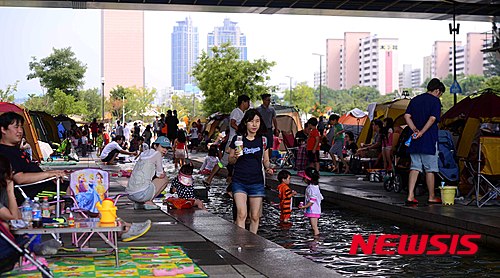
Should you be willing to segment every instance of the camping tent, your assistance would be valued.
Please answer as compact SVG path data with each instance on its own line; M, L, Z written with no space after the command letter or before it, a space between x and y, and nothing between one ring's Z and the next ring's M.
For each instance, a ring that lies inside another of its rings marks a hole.
M58 131L56 123L53 117L47 113L42 111L30 111L29 113L35 125L35 127L39 136L39 140L50 143L52 142L59 143L61 142L58 135Z
M276 112L276 116L279 130L282 131L290 132L295 135L299 131L303 129L301 119L300 121L299 111L295 107L278 105L273 105Z
M206 127L205 125L205 130L209 132L209 136L210 138L215 131L215 129L218 125L220 132L225 131L229 124L229 114L225 114L218 112L213 114L208 117Z
M444 128L455 129L460 131L460 137L458 142L457 155L463 158L467 158L474 140L482 123L500 123L500 96L496 93L489 91L486 92L475 94L469 96L458 103L447 111L441 118L441 123Z
M355 108L346 113L346 114L342 115L339 120L339 123L343 124L344 128L344 130L353 132L356 138L359 136L360 132L364 125L368 117L366 113L361 110L357 108Z
M72 119L65 115L61 114L55 117L54 116L54 120L58 129L58 134L60 138L63 138L66 131L71 130L71 126L74 125L76 125L76 121Z
M20 114L24 119L24 123L23 127L26 140L30 145L32 149L32 156L33 160L42 160L42 154L38 142L38 135L34 125L31 118L26 110L12 103L0 102L0 114L7 112L14 112Z
M366 121L357 142L358 146L362 143L368 143L371 137L371 122L375 119L384 119L389 117L394 120L394 126L398 126L405 125L404 115L407 107L411 99L405 98L400 99L395 99L395 100L379 104L375 106L372 117Z

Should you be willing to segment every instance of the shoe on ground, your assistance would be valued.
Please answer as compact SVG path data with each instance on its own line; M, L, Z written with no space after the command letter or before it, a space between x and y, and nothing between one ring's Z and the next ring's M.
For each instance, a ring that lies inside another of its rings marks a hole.
M142 223L132 223L128 231L122 234L121 238L123 242L129 242L134 240L142 236L147 233L150 229L152 224L151 221L152 220L148 220Z
M145 205L144 203L134 202L134 210L143 210L145 209Z
M145 204L143 205L145 210L159 210L160 208L159 206L150 204Z

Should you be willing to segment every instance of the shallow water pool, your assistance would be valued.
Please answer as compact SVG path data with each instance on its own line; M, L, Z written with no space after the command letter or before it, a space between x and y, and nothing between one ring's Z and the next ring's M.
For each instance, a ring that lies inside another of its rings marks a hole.
M500 277L500 253L487 249L483 246L479 246L479 252L473 256L403 256L349 255L352 237L355 233L365 236L371 234L429 234L424 230L417 231L409 227L342 208L336 207L323 201L323 214L319 221L321 235L317 240L312 236L309 223L300 210L293 210L291 220L293 224L288 227L279 226L279 210L277 204L265 199L263 210L263 214L258 234L265 238L278 244L317 263L333 269L340 274L350 277L460 277L466 276L475 277ZM206 203L208 210L227 220L232 221L232 200L225 195L225 186L221 180L215 181L209 191Z

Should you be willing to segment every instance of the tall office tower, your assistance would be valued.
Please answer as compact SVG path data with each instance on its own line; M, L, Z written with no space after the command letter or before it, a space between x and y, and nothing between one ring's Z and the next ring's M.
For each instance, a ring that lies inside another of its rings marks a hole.
M423 59L423 69L422 78L424 81L432 77L432 56L425 56Z
M111 90L119 85L125 87L135 86L144 88L145 84L144 55L144 11L118 10L101 10L101 75L104 80L104 88L105 96L108 97Z
M219 27L215 27L213 32L209 33L207 37L207 51L210 58L213 54L211 50L214 46L218 46L224 43L230 43L234 47L238 49L240 54L240 60L247 60L247 53L246 36L241 32L239 27L237 26L237 22L230 21L230 19L226 18L223 23L223 26Z
M480 51L485 48L486 48L488 43L491 39L491 34L475 33L467 33L467 40L465 58L465 75L483 75L483 71L486 61L485 61L488 54Z
M456 73L457 75L461 74L465 74L465 65L466 61L465 54L465 47L463 46L457 46L456 49ZM454 48L450 47L449 52L449 74L453 74L454 70L454 64L453 49Z
M178 21L176 26L173 27L173 31L171 35L171 39L172 49L171 53L172 79L172 85L175 90L184 90L186 85L194 83L194 79L190 74L197 61L199 54L199 36L197 27L194 27L191 18L189 17L182 21Z
M340 66L341 62L340 57L341 59L341 52L343 47L344 41L343 39L327 39L326 44L326 86L334 90L339 90L341 87L341 81L340 77L342 68Z
M360 40L359 63L359 84L362 86L368 86L377 88L382 95L389 94L399 89L398 66L398 39L392 38L378 38L376 35L363 38Z
M370 32L344 32L344 44L340 54L340 58L341 64L340 63L341 73L340 77L341 83L341 89L348 89L356 85L360 84L359 66L360 60L360 39L370 36Z
M449 41L435 41L433 45L432 54L431 73L431 77L436 78L444 79L449 73L450 48L453 48L453 42ZM461 46L461 42L457 41L456 43L457 47ZM453 57L453 55L450 56Z

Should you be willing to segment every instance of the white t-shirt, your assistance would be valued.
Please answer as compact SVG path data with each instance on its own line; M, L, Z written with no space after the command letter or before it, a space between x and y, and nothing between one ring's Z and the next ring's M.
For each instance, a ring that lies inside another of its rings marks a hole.
M204 161L200 169L200 171L205 170L203 169L207 169L211 171L212 171L215 166L219 161L219 157L207 156Z
M193 140L193 138L197 139L198 137L198 128L196 127L192 127L190 130L191 136L190 136Z
M238 107L234 109L233 109L230 115L230 122L231 124L231 120L235 120L237 125L239 125L244 116L244 112ZM228 140L228 142L231 142L233 137L235 136L237 131L230 125L230 132Z
M100 156L101 159L103 159L107 157L111 151L115 150L116 148L118 151L122 151L123 150L119 144L115 141L113 141L111 142L105 146Z
M125 126L123 129L123 136L125 137L126 141L129 141L130 139L130 128L127 127L129 126Z
M83 136L81 137L82 145L87 145L88 143L88 138L85 136Z

